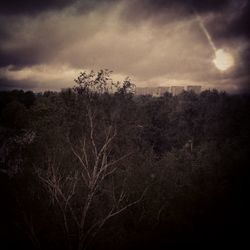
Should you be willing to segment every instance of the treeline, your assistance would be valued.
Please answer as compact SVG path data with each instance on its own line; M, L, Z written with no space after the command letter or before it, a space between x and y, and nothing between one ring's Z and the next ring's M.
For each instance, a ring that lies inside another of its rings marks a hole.
M104 86L110 79L106 71L100 73L84 74L77 80L75 88L54 92L47 92L36 94L30 91L15 90L8 92L0 92L0 141L1 224L0 228L1 242L11 247L24 247L28 249L114 249L154 248L185 246L211 247L243 243L247 235L243 228L248 214L247 207L249 178L247 171L249 166L250 144L249 132L250 124L249 106L250 100L248 95L230 95L213 90L205 91L198 95L192 92L184 92L176 97L166 93L163 97L133 96L132 87L128 79L116 87L112 94L103 90L93 91L93 86Z

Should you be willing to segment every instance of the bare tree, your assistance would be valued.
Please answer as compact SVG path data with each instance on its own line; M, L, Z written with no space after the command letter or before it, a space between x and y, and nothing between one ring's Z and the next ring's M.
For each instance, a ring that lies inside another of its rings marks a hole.
M92 96L93 94L92 87L95 86L95 91L98 87L98 81L101 81L100 86L106 86L107 76L104 78L106 71L102 71L93 79L95 73L85 74L81 74L81 84L76 88L77 92L84 95L85 105L86 110L84 123L85 129L82 135L77 138L72 138L69 134L67 137L67 142L74 157L78 161L77 166L67 173L61 170L60 164L53 155L47 159L47 163L48 167L45 173L39 172L38 176L51 195L51 202L59 207L63 218L63 224L70 248L70 236L76 227L78 243L76 249L86 249L97 234L108 220L121 213L128 208L140 202L145 194L146 190L135 200L130 199L125 187L126 176L124 176L117 182L115 178L121 162L131 155L131 152L115 157L112 153L113 145L118 133L114 122L106 123L97 120L96 114L93 107ZM129 85L127 81L124 88ZM103 203L99 200L105 200Z

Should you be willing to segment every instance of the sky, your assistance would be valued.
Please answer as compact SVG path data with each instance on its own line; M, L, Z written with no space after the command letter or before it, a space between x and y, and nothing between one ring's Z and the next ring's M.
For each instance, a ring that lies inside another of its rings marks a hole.
M1 0L0 5L0 89L21 89L37 91L56 90L74 86L74 80L81 71L98 70L106 68L112 70L114 80L122 80L127 76L138 86L202 85L203 89L212 88L233 93L240 92L249 92L250 60L250 0L244 0L115 0L17 0ZM216 67L214 61L216 54L216 50L222 50L233 59L233 66L223 71Z

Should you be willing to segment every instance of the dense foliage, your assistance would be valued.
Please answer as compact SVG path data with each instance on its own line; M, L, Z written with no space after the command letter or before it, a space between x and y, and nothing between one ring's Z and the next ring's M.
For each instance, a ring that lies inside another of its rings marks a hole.
M250 126L250 99L248 95L230 95L213 90L205 91L198 95L192 92L184 92L176 97L166 93L163 97L134 96L130 89L131 85L128 78L121 84L114 84L116 90L111 93L106 90L110 72L102 71L97 74L83 74L76 82L76 87L58 92L46 92L36 94L30 91L15 90L8 92L0 92L0 149L1 221L0 228L1 242L11 247L23 246L27 249L107 249L156 248L162 245L171 248L182 245L212 246L237 244L244 243L246 235L244 228L248 212L246 204L249 198L247 190L249 178L247 170L249 164L250 146L249 130ZM86 83L105 87L94 92Z

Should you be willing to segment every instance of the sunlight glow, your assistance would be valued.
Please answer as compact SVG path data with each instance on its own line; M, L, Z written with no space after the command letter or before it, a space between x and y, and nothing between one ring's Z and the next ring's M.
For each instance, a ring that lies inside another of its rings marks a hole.
M234 65L234 59L230 53L226 52L222 49L217 49L215 53L215 57L213 61L213 62L218 69L222 71L224 71L230 68Z

